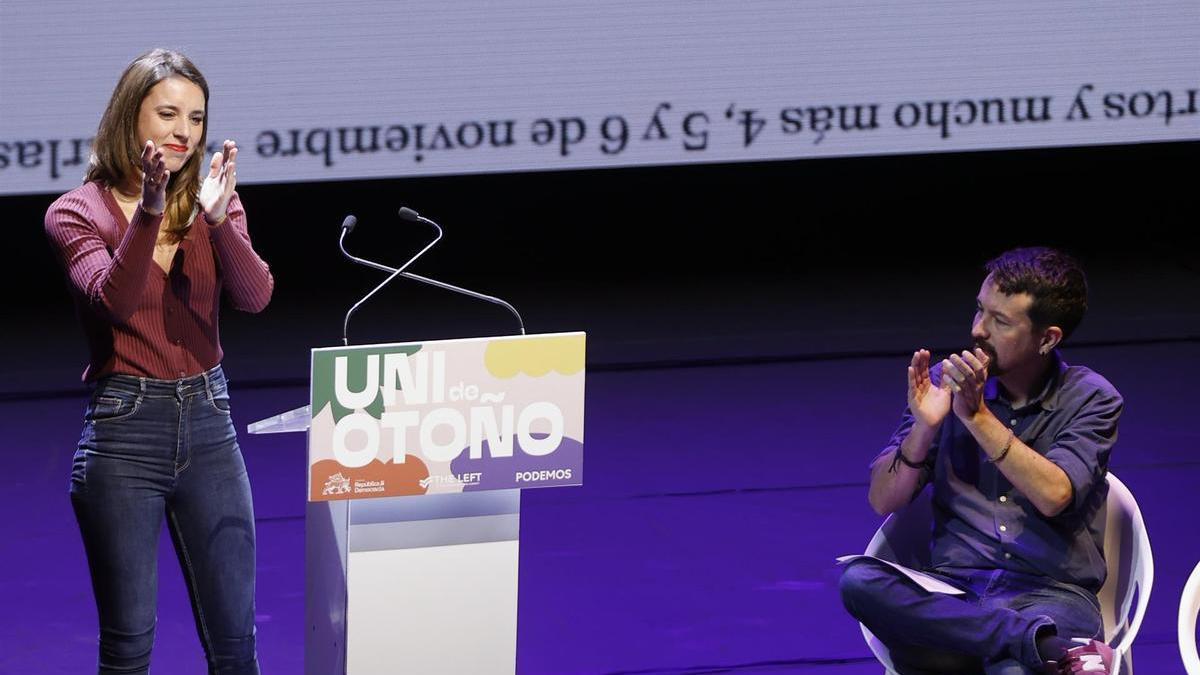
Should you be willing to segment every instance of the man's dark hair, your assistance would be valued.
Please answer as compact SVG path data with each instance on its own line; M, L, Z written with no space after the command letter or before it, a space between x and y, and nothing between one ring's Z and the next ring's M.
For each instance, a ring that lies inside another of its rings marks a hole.
M1087 282L1085 273L1079 263L1066 253L1046 247L1032 247L1008 250L985 264L985 268L999 288L1006 296L1024 292L1032 296L1033 302L1028 313L1035 327L1042 328L1057 326L1062 329L1064 340L1071 335L1080 323L1087 309Z

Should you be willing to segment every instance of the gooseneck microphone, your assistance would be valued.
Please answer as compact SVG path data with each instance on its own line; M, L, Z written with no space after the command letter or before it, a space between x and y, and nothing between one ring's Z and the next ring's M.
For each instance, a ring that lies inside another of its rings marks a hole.
M433 239L399 268L395 268L354 256L347 251L344 243L347 236L357 224L356 216L349 215L343 220L341 234L339 238L339 247L344 256L353 262L387 273L389 276L350 308L345 317L343 325L343 345L348 345L348 326L351 316L376 293L398 276L504 307L516 318L521 335L526 334L524 322L516 308L505 300L406 271L408 267L442 239L443 230L436 222L421 215L411 208L401 207L398 212L399 217L406 222L425 224L433 228L435 235Z

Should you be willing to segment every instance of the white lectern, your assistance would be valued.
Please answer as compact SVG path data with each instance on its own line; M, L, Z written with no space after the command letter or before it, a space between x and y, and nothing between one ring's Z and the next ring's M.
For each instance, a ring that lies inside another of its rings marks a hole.
M311 404L249 425L249 433L309 432L309 479L306 512L306 672L310 675L397 673L514 673L516 660L520 488L582 484L584 333L568 333L314 350Z

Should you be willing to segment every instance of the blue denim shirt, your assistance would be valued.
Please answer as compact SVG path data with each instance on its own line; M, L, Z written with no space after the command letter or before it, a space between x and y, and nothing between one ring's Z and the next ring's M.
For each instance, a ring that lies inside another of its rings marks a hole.
M1039 395L1015 410L1001 393L996 378L987 380L984 397L987 406L1000 421L1010 426L1019 439L1064 470L1074 490L1071 504L1056 517L1045 517L986 458L978 443L952 412L946 417L929 452L931 470L922 471L921 486L932 480L934 521L931 561L934 568L999 569L1046 576L1097 593L1107 576L1103 550L1107 489L1105 478L1109 456L1117 437L1117 423L1123 408L1123 397L1104 377L1082 366L1070 366L1055 352L1055 371ZM905 409L902 421L883 452L888 454L898 448L915 423L910 411ZM941 375L939 364L930 369L935 387Z

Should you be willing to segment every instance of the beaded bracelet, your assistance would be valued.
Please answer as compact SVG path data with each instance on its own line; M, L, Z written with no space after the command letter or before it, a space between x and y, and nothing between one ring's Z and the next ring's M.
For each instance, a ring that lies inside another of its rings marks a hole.
M1009 433L1009 438L1000 454L994 459L988 459L987 461L993 464L997 464L1005 458L1009 452L1015 439L1015 434L1010 428Z

